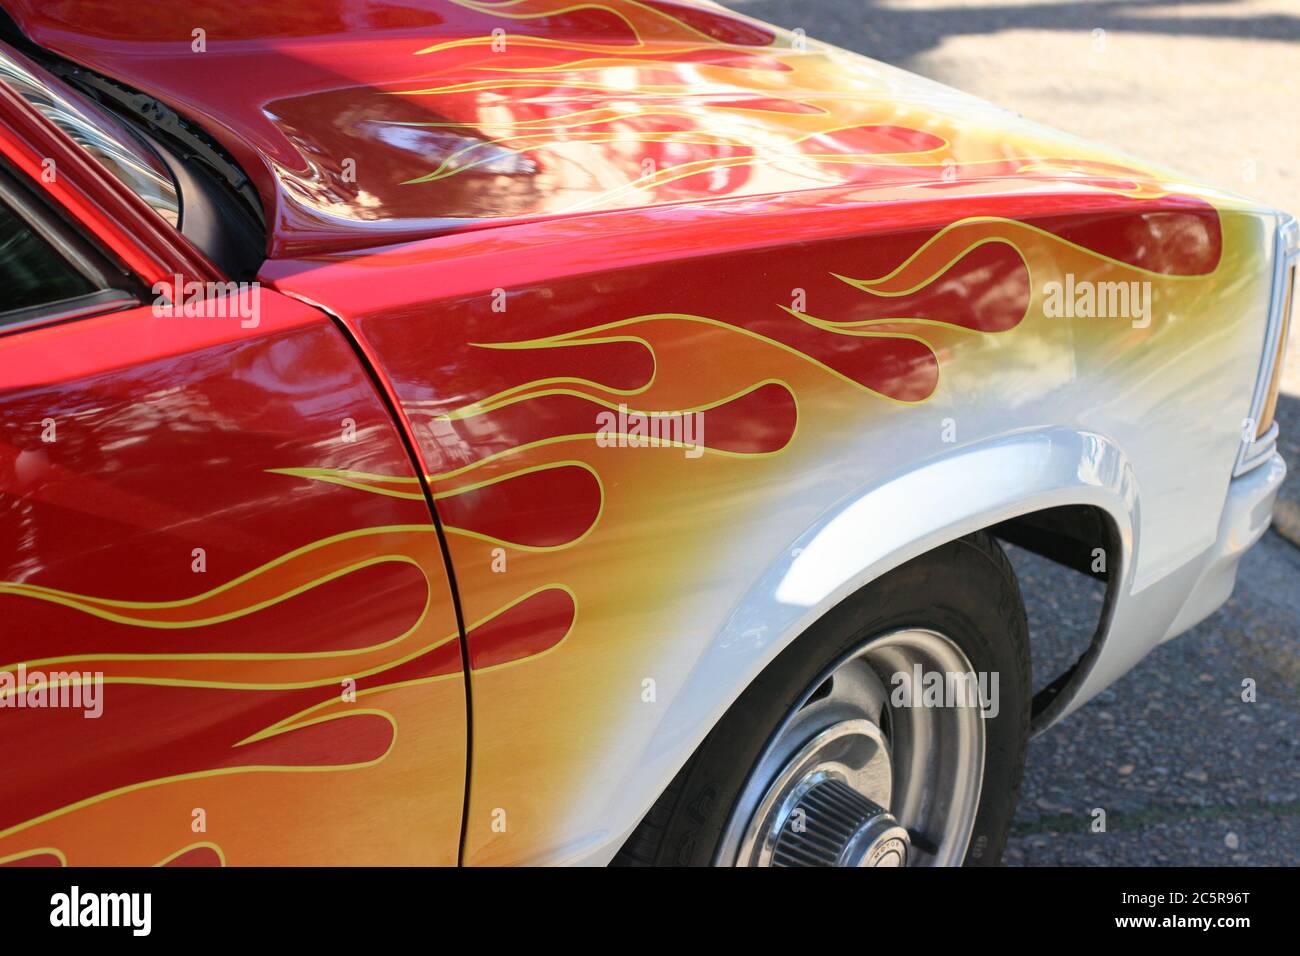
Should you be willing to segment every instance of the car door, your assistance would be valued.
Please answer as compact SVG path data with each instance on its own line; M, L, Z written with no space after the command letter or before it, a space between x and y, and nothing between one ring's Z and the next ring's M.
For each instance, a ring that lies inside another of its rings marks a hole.
M9 166L0 177L0 461L0 746L10 770L0 791L0 863L23 865L453 864L457 861L466 771L465 693L458 628L438 534L402 436L350 342L326 314L267 289L250 288L230 316L167 314L109 252L48 202L51 191Z

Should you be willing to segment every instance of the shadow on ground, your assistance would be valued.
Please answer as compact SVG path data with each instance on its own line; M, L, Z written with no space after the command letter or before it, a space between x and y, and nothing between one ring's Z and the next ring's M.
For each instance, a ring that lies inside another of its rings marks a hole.
M874 0L828 3L824 0L726 0L732 9L790 29L803 28L809 36L827 39L840 47L895 64L936 47L947 37L990 34L1013 29L1073 30L1088 33L1096 29L1133 33L1156 33L1168 36L1192 36L1300 41L1300 15L1264 14L1252 16L1217 16L1213 13L1169 15L1147 12L1171 5L1131 0L1016 5L954 5L942 3L931 6L880 4ZM1203 6L1209 11L1225 7L1224 0L1179 0L1178 8L1192 11Z

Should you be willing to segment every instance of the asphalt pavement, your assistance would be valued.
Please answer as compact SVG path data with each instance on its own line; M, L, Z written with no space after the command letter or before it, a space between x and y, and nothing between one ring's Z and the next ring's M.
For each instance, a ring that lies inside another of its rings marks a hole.
M1160 647L1107 691L1030 745L1020 805L1004 862L1010 865L1268 865L1300 863L1300 446L1300 326L1294 329L1278 416L1292 478L1284 485L1278 523L1291 540L1272 530L1244 559L1235 593L1224 607L1188 633ZM1192 0L1188 2L1034 2L1022 0L726 0L733 8L939 80L1057 127L1184 170L1195 177L1300 215L1300 5L1294 0ZM1037 681L1070 661L1086 645L1100 609L1101 586L1025 552L1010 549L1026 598ZM1242 701L1242 681L1254 680L1256 701ZM1093 832L1096 809L1105 810L1106 832Z
M1271 530L1243 560L1234 594L1220 610L1181 637L1159 647L1133 670L1076 713L1031 743L1018 813L1004 862L1013 865L1295 865L1300 859L1300 610L1300 547ZM1102 587L1022 550L1011 552L1025 594L1037 685L1087 643L1100 605ZM1283 395L1278 415L1286 437L1280 446L1293 477L1300 468L1300 400ZM1106 811L1106 832L1092 831L1097 807ZM1242 701L1243 680L1254 681L1255 701ZM1300 482L1288 481L1283 494L1295 502Z

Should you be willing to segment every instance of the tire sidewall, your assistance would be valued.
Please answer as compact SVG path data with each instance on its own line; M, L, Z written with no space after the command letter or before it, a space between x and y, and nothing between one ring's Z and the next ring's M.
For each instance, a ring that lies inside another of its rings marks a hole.
M1000 860L1015 809L1029 727L1030 695L1027 627L1015 577L994 541L982 540L963 538L903 566L842 602L790 645L752 683L703 742L685 771L682 793L660 849L659 862L671 865L707 865L715 862L715 855L738 796L753 767L786 717L820 680L828 667L872 639L903 629L928 629L950 638L966 655L976 673L998 674L998 707L995 716L984 718L985 762L979 806L966 857L965 865L996 865Z

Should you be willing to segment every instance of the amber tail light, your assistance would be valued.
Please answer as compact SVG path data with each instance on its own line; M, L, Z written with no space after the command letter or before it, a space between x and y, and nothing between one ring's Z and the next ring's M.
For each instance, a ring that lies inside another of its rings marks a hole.
M1283 293L1284 299L1281 316L1280 336L1264 404L1259 417L1256 438L1261 438L1268 433L1273 424L1282 376L1293 310L1297 294L1296 284L1300 270L1296 260L1292 259L1287 274Z
M1275 454L1278 428L1275 418L1285 366L1286 350L1294 312L1300 297L1300 223L1293 217L1280 213L1273 256L1272 286L1265 335L1264 347L1256 380L1250 415L1243 423L1242 441L1233 475L1239 476L1266 462Z

